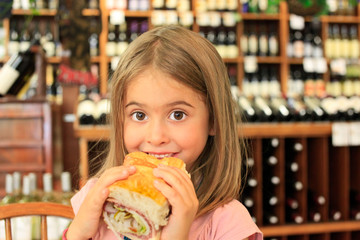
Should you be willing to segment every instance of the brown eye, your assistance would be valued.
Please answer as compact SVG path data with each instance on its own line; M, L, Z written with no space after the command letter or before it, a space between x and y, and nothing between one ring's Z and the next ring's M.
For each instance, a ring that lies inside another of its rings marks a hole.
M170 119L178 121L183 120L186 116L186 114L184 112L180 111L175 111L171 113L170 118Z
M132 119L136 121L142 121L147 119L147 117L145 113L141 112L134 112L132 115Z

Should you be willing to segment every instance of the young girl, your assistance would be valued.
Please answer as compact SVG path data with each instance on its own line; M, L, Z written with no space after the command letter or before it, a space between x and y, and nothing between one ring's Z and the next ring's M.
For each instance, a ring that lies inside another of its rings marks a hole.
M186 164L192 180L181 171L163 165L155 169L153 174L166 182L155 181L154 185L168 200L172 208L168 224L162 229L161 240L221 240L262 239L262 234L252 220L245 207L238 200L241 183L241 156L235 112L235 105L232 99L226 67L212 44L197 33L178 26L167 26L154 29L143 34L130 44L127 51L123 54L111 81L110 149L106 160L99 172L72 198L72 205L76 215L68 230L64 232L64 239L116 239L115 235L106 226L102 218L103 205L109 193L107 187L118 180L125 179L137 170L133 167L121 167L125 155L130 152L141 151L155 156L159 158L171 156L181 158Z

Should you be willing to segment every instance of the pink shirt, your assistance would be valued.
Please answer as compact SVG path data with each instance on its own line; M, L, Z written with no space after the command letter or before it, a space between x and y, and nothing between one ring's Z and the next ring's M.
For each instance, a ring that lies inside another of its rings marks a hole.
M231 202L208 213L194 220L191 227L189 235L189 240L239 240L247 238L250 240L259 240L263 239L262 234L252 219L247 210L238 200L232 200ZM91 179L86 184L71 200L71 202L75 215L77 214L82 203L89 190L93 187L97 180L98 179ZM118 239L111 230L107 229L106 223L102 222L93 240L103 239L110 240L116 240Z

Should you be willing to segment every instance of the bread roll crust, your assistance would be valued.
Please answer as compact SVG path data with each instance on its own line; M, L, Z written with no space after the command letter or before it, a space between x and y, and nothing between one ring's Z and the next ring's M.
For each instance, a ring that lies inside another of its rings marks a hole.
M127 179L118 181L109 186L110 192L118 188L124 188L130 191L136 192L152 199L158 204L161 205L165 204L167 201L161 192L154 187L153 183L156 178L153 174L153 169L157 167L160 164L176 167L185 171L185 163L181 160L177 158L172 157L160 159L142 152L134 152L127 155L124 160L124 166L136 166L137 170L134 174L128 177ZM160 181L164 180L158 179Z

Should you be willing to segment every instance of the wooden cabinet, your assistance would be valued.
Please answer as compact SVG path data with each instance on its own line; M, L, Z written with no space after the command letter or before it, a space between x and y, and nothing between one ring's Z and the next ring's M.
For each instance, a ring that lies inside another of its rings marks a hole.
M2 186L0 195L4 196L5 174L9 172L19 171L23 173L33 172L37 174L40 183L42 178L42 173L53 171L52 164L52 138L51 109L49 103L42 101L13 101L0 101L0 186Z

